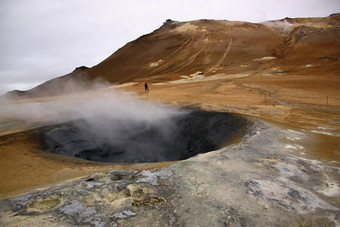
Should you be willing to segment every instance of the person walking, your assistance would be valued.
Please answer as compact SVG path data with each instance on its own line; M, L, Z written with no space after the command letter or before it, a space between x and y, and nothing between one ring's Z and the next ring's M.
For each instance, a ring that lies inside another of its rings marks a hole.
M146 82L145 85L145 92L149 92L148 84Z

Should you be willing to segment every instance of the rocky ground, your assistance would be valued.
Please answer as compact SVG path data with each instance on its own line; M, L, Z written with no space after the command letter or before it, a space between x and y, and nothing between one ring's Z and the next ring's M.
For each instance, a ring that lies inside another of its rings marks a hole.
M99 226L251 226L257 225L274 226L336 226L340 224L339 169L324 161L299 158L293 154L298 150L303 151L303 147L297 146L295 142L304 139L305 134L302 130L285 129L257 120L251 131L242 142L208 153L197 156L160 169L137 171L139 170L116 170L93 174L81 179L71 181L12 198L1 200L1 226L25 226L29 225L70 226L78 225Z

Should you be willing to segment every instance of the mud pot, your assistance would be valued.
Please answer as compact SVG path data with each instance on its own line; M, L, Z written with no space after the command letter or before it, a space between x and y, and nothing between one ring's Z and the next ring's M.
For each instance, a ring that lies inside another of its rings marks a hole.
M252 122L245 118L234 114L196 110L190 110L183 113L160 122L149 121L140 121L132 122L129 120L112 120L108 121L102 120L97 124L92 124L85 120L78 120L59 125L51 129L44 131L43 136L47 151L57 154L83 159L102 162L123 163L134 163L157 162L181 160L194 156L200 153L204 153L221 148L231 143L239 141L247 132Z

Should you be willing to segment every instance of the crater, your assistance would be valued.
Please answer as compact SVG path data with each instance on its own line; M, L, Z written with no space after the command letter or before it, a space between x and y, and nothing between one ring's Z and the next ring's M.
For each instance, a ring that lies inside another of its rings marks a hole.
M197 110L191 110L157 121L138 121L119 119L102 119L94 121L89 121L85 119L73 121L59 125L43 133L44 141L48 152L92 161L118 163L140 163L184 160L198 154L216 150L241 139L247 132L252 122L246 118L235 114Z

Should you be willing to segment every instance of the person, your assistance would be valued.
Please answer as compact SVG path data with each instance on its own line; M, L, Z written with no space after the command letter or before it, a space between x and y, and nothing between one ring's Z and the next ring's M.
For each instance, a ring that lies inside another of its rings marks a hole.
M149 92L148 85L149 84L145 83L145 92Z

